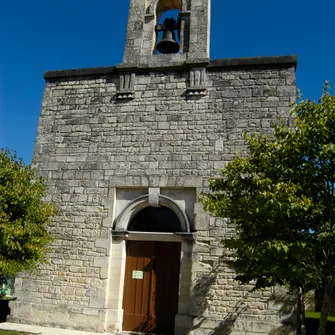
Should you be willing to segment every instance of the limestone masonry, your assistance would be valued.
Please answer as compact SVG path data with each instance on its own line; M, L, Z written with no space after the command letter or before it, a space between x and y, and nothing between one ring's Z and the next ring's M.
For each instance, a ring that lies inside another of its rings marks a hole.
M54 218L51 230L56 237L49 255L49 264L41 266L37 275L23 274L16 281L17 300L11 303L12 321L113 333L128 330L125 321L127 301L138 301L139 286L133 297L129 297L129 283L136 280L136 285L145 285L146 277L152 262L147 263L147 268L132 269L132 278L126 278L131 256L128 246L134 241L141 241L142 245L168 243L181 244L180 267L177 278L177 310L172 327L176 335L192 334L196 335L223 334L239 335L285 333L281 311L282 303L276 298L275 289L250 293L251 286L242 286L234 280L234 274L225 265L220 240L234 236L234 226L226 220L220 220L205 214L198 200L199 193L207 188L209 179L218 175L218 170L233 158L235 152L244 150L243 132L271 132L271 126L289 115L290 103L295 100L295 76L296 58L292 56L239 59L209 60L208 50L210 1L190 0L159 1L131 0L126 48L124 61L120 66L45 72L46 83L35 148L34 161L40 174L49 179L50 190L48 198L58 204L59 214ZM154 32L161 14L170 9L179 10L181 52L177 54L155 54L156 36ZM161 207L173 211L180 230L132 230L134 219L146 209L153 209ZM159 295L158 283L156 288L149 287L149 303ZM151 325L136 331L154 332L156 328ZM156 315L146 319L148 324L160 317L156 307ZM157 270L150 278L159 278Z

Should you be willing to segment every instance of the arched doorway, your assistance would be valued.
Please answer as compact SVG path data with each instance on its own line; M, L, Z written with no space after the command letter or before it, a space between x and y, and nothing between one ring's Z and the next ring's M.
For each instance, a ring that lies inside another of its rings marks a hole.
M129 240L126 246L126 264L124 288L123 305L124 314L123 319L123 330L139 332L147 332L161 334L174 334L174 320L178 310L179 276L180 272L181 242L141 241L133 241ZM164 206L156 207L148 206L137 213L130 221L128 227L128 231L144 232L169 233L182 232L182 227L179 219L175 212L169 208Z

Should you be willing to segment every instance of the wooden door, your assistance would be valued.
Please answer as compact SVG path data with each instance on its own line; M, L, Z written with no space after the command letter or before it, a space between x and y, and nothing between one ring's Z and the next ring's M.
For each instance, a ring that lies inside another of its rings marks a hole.
M123 322L123 330L126 330L140 332L149 332L152 327L152 319L153 313L150 301L153 282L153 278L152 274L153 270L153 259L155 243L153 242L127 241L127 252L125 278L123 306L124 311Z
M156 243L155 277L156 282L155 303L156 327L154 332L158 334L174 334L174 326L175 316L178 311L179 279L180 273L181 243L165 242Z
M178 301L179 279L181 247L181 243L163 242L127 241L127 252L124 293L123 306L124 311L123 324L123 330L142 332L148 332L162 334L173 334L174 328L174 320L178 310Z

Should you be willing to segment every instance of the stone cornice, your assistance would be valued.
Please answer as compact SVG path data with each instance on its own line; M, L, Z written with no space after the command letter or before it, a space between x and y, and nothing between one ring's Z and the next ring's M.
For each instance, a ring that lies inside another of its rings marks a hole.
M49 80L61 78L66 78L94 76L106 76L118 73L127 72L142 72L166 70L187 69L197 67L217 68L248 67L288 67L297 66L297 55L291 55L289 56L271 56L261 57L239 58L232 58L211 60L207 62L191 62L193 61L170 64L166 66L160 66L150 67L131 65L128 66L124 64L118 66L114 66L91 68L87 68L63 70L50 71L44 72L44 79Z
M233 58L221 59L211 60L208 67L242 67L271 66L275 67L284 65L291 66L297 66L297 55L291 55L289 56L263 56L259 57L237 58Z

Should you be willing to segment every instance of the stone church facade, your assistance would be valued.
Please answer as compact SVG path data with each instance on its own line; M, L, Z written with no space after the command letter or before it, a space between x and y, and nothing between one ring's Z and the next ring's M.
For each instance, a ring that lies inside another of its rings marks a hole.
M50 187L48 198L58 204L59 212L50 228L56 239L49 254L49 263L40 267L38 275L22 274L16 281L16 301L11 303L11 321L114 333L125 331L165 334L268 334L283 328L280 302L276 301L274 289L250 293L251 286L242 286L234 280L234 273L225 266L221 239L234 236L234 226L227 221L211 217L204 212L198 200L199 193L207 189L209 179L218 175L218 170L233 158L235 151L244 150L243 132L271 132L271 126L280 119L288 117L289 105L295 98L295 78L296 58L291 56L209 60L210 0L130 0L130 6L126 47L123 63L114 67L93 68L45 72L46 82L33 160L41 175L48 178ZM179 14L175 28L179 37L179 53L157 54L158 30L166 29L159 17L168 10L177 10Z

